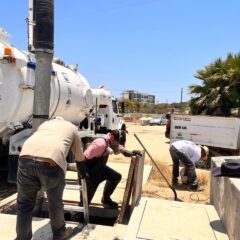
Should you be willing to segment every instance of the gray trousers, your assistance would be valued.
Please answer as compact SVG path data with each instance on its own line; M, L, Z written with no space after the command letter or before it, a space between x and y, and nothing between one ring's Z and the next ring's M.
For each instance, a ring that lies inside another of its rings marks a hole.
M35 161L31 159L20 159L19 162L17 177L17 188L18 192L17 199L17 221L16 228L17 236L16 240L30 240L32 237L32 215L36 200L37 193L43 186L46 191L48 200L49 208L49 212L50 222L53 234L53 239L54 239L61 235L66 229L65 224L63 205L62 198L63 192L65 185L65 178L63 170L58 166L50 166L49 163L39 162Z

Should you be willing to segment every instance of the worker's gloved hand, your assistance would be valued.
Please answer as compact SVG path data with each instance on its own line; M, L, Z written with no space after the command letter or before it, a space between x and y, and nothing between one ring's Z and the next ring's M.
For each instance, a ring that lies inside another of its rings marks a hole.
M142 155L141 151L137 150L133 150L132 152L135 156L142 157Z
M125 150L121 153L126 157L133 157L134 155L132 151Z
M87 174L86 168L85 161L83 161L77 162L76 160L76 163L78 175L80 179L82 179L88 177L88 172Z

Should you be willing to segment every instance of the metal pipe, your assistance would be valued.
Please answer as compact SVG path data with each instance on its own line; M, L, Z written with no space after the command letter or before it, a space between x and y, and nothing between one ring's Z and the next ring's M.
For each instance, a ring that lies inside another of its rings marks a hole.
M51 51L54 47L54 0L35 0L33 5L34 7L34 12L33 16L35 21L33 43L35 50L39 49Z
M157 169L168 185L171 190L172 188L172 190L174 194L174 199L175 201L179 200L181 200L177 198L177 194L175 189L174 188L169 182L168 180L157 165L156 163L148 151L140 140L136 134L134 134L135 137L143 148L148 155L154 165Z
M54 0L34 0L33 5L33 17L35 21L35 24L33 28L33 45L35 53L36 60L35 81L34 97L33 110L33 121L32 123L34 132L38 127L38 126L49 118L50 94L50 83L52 68L53 53L54 43Z

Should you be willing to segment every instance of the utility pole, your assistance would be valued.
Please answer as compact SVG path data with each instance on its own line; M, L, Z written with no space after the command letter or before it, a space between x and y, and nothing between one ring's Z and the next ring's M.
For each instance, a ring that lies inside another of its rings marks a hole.
M180 105L180 112L184 111L183 110L182 102L183 94L183 88L181 88L181 92Z
M32 121L33 131L35 131L38 127L38 126L49 118L50 92L50 82L52 70L52 63L54 51L54 0L29 0L29 21L31 25L29 27L29 34L34 36L29 36L29 45L30 51L35 52L36 64L35 77L34 101L33 106L33 123Z

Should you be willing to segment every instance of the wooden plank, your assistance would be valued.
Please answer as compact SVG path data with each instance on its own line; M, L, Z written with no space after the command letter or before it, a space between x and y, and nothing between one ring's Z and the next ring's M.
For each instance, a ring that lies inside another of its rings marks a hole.
M17 197L17 193L14 194L0 201L0 208L4 208L6 205L10 206L15 204L16 202Z
M64 205L64 210L66 211L70 211L70 212L74 211L77 212L81 212L85 213L85 211L84 207L77 206L71 205Z
M141 196L142 190L143 174L144 166L144 162L145 156L143 151L142 153L142 157L137 158L134 170L133 186L132 193L132 198L130 211L132 212L134 208L138 202Z
M82 191L81 189L83 202L84 216L84 220L85 224L88 224L89 222L89 208L88 201L87 190L86 179L81 179L81 185Z
M132 194L131 205L130 209L132 209L129 211L132 211L133 207L134 208L137 196L137 182L138 174L139 162L139 158L137 158L135 163L134 172L133 179Z
M81 191L82 189L83 188L79 185L75 185L67 184L65 185L65 189L76 190L77 190Z
M69 179L65 179L65 183L68 184L76 185L80 183L79 182L78 180Z
M130 166L127 180L124 194L123 199L122 205L119 216L117 221L118 223L122 223L123 222L123 218L125 214L127 207L129 204L131 194L132 190L133 179L134 173L134 169L136 161L136 159L134 156L131 160L131 162Z

